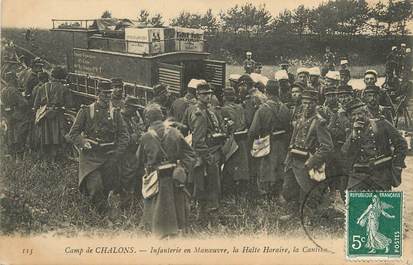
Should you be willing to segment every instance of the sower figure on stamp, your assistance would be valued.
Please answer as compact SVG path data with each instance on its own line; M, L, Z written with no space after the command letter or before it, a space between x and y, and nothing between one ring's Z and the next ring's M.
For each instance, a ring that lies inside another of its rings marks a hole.
M21 94L17 86L17 77L15 72L8 72L4 74L4 79L7 83L6 87L2 89L0 97L1 99L1 112L6 121L7 129L6 138L6 142L9 152L16 161L22 160L25 150L25 145L30 123L31 109L28 102Z
M198 103L188 108L183 119L183 123L188 127L192 134L192 146L199 157L199 159L191 175L191 181L194 186L194 197L199 203L199 218L219 208L221 188L221 180L219 166L222 157L221 148L226 136L222 132L217 116L211 109L209 105L213 91L207 83L203 83L197 86L197 91Z
M135 194L139 196L140 192L141 182L138 178L138 162L136 158L136 152L138 148L140 138L145 131L145 127L143 120L138 111L139 103L139 99L135 97L129 96L125 100L121 113L127 127L129 138L129 142L126 150L120 159L120 172L121 194L120 192L121 200L121 207L125 209L132 205L132 203L135 198Z
M347 156L352 167L347 188L350 190L391 190L391 186L396 187L401 183L401 174L402 170L405 166L404 162L407 151L407 143L398 131L394 127L393 125L383 118L377 119L369 119L367 110L364 104L359 99L355 99L347 104L346 109L351 115L351 120L352 124L351 129L342 148L342 152Z
M90 197L92 203L100 214L104 214L107 210L108 202L108 196L110 191L119 189L119 179L117 167L119 159L126 149L129 142L129 138L128 131L119 109L110 107L111 89L111 82L103 81L98 84L98 97L97 101L88 106L82 106L70 131L68 137L80 150L79 163L79 187L81 192Z
M260 106L255 115L251 126L249 130L249 137L252 139L261 139L266 136L270 137L269 146L270 150L267 155L258 158L258 169L257 184L260 195L265 195L270 198L274 196L277 200L280 195L284 178L284 162L288 149L290 125L290 114L289 109L279 100L279 85L277 81L271 80L267 84L267 92L268 100Z
M67 108L72 106L72 100L71 93L68 86L64 84L67 74L66 70L61 67L56 67L52 69L51 80L38 89L34 102L33 107L36 112L36 116L35 123L37 132L36 135L40 138L39 141L42 154L47 161L55 162L58 155L65 143L65 136L66 132L64 111Z
M144 197L144 211L141 224L150 228L152 232L159 238L163 238L185 232L188 224L189 204L188 192L185 187L187 180L187 176L193 167L196 161L196 154L186 141L181 133L175 128L168 126L168 122L163 122L163 114L158 104L150 104L144 109L145 121L149 126L148 131L143 134L137 153L136 152L138 169L144 169L142 196ZM150 181L151 178L156 178L156 181ZM151 182L156 184L151 186Z
M283 187L283 196L290 204L289 210L296 211L297 203L297 198L301 203L310 191L311 192L306 204L307 208L314 209L324 200L325 185L321 185L315 180L318 172L322 175L323 168L328 157L333 150L333 143L328 129L326 120L319 115L316 111L316 107L319 95L315 90L304 90L302 97L303 112L300 118L295 124L290 143L289 150L286 160L286 174Z

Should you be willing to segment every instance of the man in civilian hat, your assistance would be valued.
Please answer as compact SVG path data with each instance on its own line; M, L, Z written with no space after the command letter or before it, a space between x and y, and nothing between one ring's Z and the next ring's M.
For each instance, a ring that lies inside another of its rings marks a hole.
M144 209L141 224L149 227L152 233L158 238L164 238L185 233L188 227L189 209L189 200L185 186L187 180L186 175L191 171L195 164L196 160L196 155L194 151L185 140L182 134L176 129L163 122L164 118L159 105L155 104L150 104L145 107L144 113L146 122L149 126L147 131L142 135L140 144L136 153L139 172L145 172L145 175L157 171L157 180L158 190L148 198L150 194L144 193Z
M79 163L79 187L81 192L89 197L99 214L104 214L108 209L108 196L111 191L119 191L120 185L119 183L118 168L119 159L126 150L129 143L129 136L127 127L120 112L119 108L114 108L110 106L110 102L112 91L110 81L101 81L98 85L98 96L97 101L89 105L83 105L79 111L70 131L67 138L71 140L80 150Z
M192 105L196 104L197 100L196 99L196 89L197 85L201 82L197 79L191 79L189 83L188 82L187 90L185 96L177 99L173 102L171 107L170 114L175 120L176 121L181 122L184 114L187 108L191 105Z
M121 207L125 209L131 206L132 201L135 196L136 191L138 196L141 191L141 182L138 175L138 171L136 153L139 143L140 138L145 130L144 122L138 111L139 107L139 99L132 96L127 96L125 100L123 108L121 110L121 114L127 128L129 136L129 142L126 151L120 156L120 173L121 193L120 191L121 199Z
M246 190L249 179L248 154L249 151L247 137L247 129L244 110L241 104L235 103L236 97L235 91L233 88L229 87L224 89L223 100L224 98L224 103L220 111L220 115L229 128L230 135L224 145L223 150L225 157L225 161L223 169L223 181L224 191L228 190L237 194Z
M266 196L268 200L273 197L278 199L281 193L284 176L284 162L288 149L289 134L291 129L290 122L290 113L288 107L283 104L279 98L279 85L277 81L273 80L269 80L267 84L267 91L266 91L268 99L265 103L261 104L254 116L254 118L248 133L251 140L260 138L270 136L270 153L266 156L257 158L259 166L257 178L257 183L259 194Z
M347 136L346 141L342 147L342 151L351 163L351 170L347 188L350 190L391 190L391 186L396 187L401 184L401 177L402 169L406 167L404 162L407 151L407 144L402 136L393 125L384 119L368 119L367 110L363 102L359 99L355 99L347 104L346 109L351 116L351 128Z
M65 144L65 139L66 131L64 110L72 106L72 96L68 85L66 83L65 85L67 73L64 68L58 66L53 68L51 75L51 80L38 89L34 102L33 107L36 112L35 126L37 131L36 136L39 137L39 142L42 154L46 160L51 162L55 162L59 151L62 151L63 144Z
M192 135L192 146L199 158L199 159L192 173L191 180L194 187L193 197L199 202L198 215L198 219L209 213L218 209L219 205L221 190L220 166L221 156L221 149L222 145L225 140L225 134L223 134L221 125L216 115L210 107L210 103L213 92L208 83L202 83L197 86L197 96L198 100L197 104L191 106L187 109L182 121L182 123L188 127Z
M112 93L111 100L111 104L115 107L122 108L124 103L123 102L123 80L120 78L112 78L111 80L113 92Z
M388 120L393 125L393 113L391 107L384 106L380 105L380 102L386 102L388 96L385 91L381 91L379 87L375 85L377 80L377 72L373 70L367 70L365 73L364 80L366 87L361 93L362 100L366 103L366 107L371 118L380 119L384 118Z
M293 74L288 71L289 66L290 66L288 61L286 60L282 60L280 66L281 70L285 70L286 71L288 75L288 79L290 83L290 85L294 85L292 84L296 81L295 80L294 74Z
M290 205L289 209L296 213L300 201L302 202L306 196L311 190L306 206L310 208L316 208L323 201L325 186L320 184L315 180L316 172L322 172L328 157L333 150L333 144L330 133L327 127L327 121L316 112L316 108L318 99L318 92L308 89L303 91L302 98L302 104L303 112L300 118L295 124L289 147L289 151L285 162L286 166L286 175L283 187L283 196Z
M299 82L304 85L304 88L306 88L308 87L309 77L309 72L308 68L304 68L302 67L297 69L297 82Z
M244 68L245 72L245 73L250 74L254 72L256 67L256 63L252 58L252 52L248 51L246 53L246 58L243 63Z
M290 108L290 106L294 105L291 94L291 86L289 82L288 73L284 70L280 70L275 73L275 78L279 83L280 88L279 91L279 96L280 100L284 103Z
M6 138L6 144L8 148L8 152L12 155L13 159L17 162L22 159L25 151L25 147L26 139L29 129L31 115L31 109L27 100L22 95L20 91L18 90L17 77L15 72L8 72L4 74L4 80L7 84L1 91L0 97L1 101L1 111L2 115L5 119L7 127Z
M153 96L154 96L150 103L155 103L161 106L162 112L163 110L164 117L167 117L169 115L171 104L171 93L169 92L169 88L167 85L163 84L159 84L153 87Z

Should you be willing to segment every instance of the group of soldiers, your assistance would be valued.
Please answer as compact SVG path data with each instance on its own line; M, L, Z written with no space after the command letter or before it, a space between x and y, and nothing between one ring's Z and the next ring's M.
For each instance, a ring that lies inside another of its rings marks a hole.
M356 92L348 83L352 77L346 61L339 71L330 70L322 77L319 67L299 68L295 75L289 71L289 64L284 60L271 80L258 73L254 63L244 75L230 75L230 86L223 89L223 98L217 98L211 85L204 80L193 79L188 83L185 96L173 100L167 85L159 84L153 88L154 98L141 110L138 98L124 94L123 81L118 78L98 82L97 100L89 105L82 105L69 132L64 125L64 111L72 105L68 87L65 83L66 73L62 67L54 67L49 81L41 70L41 62L35 60L26 80L23 95L15 72L6 73L4 78L8 85L1 91L1 101L10 136L16 136L23 131L22 127L32 131L47 159L54 160L60 147L69 142L79 150L79 187L81 192L89 198L98 213L106 216L114 198L120 198L119 208L126 210L131 208L137 197L143 197L144 211L141 224L160 237L175 235L188 227L189 202L191 198L196 202L197 220L212 220L220 208L222 198L230 194L264 199L283 206L286 213L279 218L286 220L297 217L299 207L303 206L306 213L315 215L344 201L345 190L389 190L400 185L407 148L406 142L394 125L392 109L389 104L387 90L376 85L378 75L375 70L367 70L364 75L365 89ZM17 156L21 154L20 137L16 137L9 144Z

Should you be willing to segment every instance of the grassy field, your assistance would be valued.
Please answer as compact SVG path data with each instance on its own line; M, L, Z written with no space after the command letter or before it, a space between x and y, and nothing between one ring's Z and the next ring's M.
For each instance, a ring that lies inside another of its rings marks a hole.
M108 234L126 231L142 236L146 234L139 226L142 209L141 199L135 198L135 206L126 211L116 211L112 218L103 218L94 211L85 197L78 192L77 181L77 164L69 161L58 164L48 165L44 163L35 163L34 159L28 158L17 164L6 160L2 157L0 169L4 189L0 193L1 213L0 228L2 234L36 234L50 232L61 235L74 236L80 233L85 234ZM192 201L192 209L190 217L190 234L197 237L222 236L227 237L243 235L263 234L272 235L304 235L299 219L282 222L278 218L285 213L285 209L271 200L255 199L250 196L236 196L230 195L223 198L221 208L210 224L198 223L195 219L195 205ZM323 218L318 217L308 229L312 235L342 237L344 230L344 219L327 215ZM306 217L306 222L311 220Z

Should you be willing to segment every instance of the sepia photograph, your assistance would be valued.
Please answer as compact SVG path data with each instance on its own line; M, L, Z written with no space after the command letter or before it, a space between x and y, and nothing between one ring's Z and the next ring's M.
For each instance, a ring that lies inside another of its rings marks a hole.
M359 264L413 264L413 154L412 150L413 74L413 2L409 0L168 0L1 0L0 166L0 265L17 264Z

